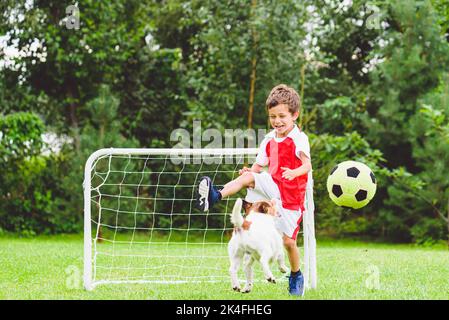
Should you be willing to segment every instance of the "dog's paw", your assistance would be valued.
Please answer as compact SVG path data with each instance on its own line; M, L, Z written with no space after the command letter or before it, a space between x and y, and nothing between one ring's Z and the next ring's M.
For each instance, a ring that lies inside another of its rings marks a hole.
M267 281L271 283L276 284L276 282L275 278L269 277L271 278L267 278Z
M247 293L251 292L252 288L251 284L249 287L248 285L244 287L242 291L242 293Z
M232 289L237 292L240 292L241 290L241 288L239 287L233 287Z
M281 273L285 273L289 270L288 269L284 264L284 266L280 266L279 269Z

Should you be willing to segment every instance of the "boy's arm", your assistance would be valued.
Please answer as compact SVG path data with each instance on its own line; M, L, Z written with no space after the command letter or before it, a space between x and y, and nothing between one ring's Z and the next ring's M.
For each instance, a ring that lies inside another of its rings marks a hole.
M292 180L297 177L308 173L312 168L310 159L306 156L304 152L301 151L299 157L302 163L303 164L299 167L294 169L290 169L286 167L281 167L281 169L285 171L282 173L282 177L287 179L288 180Z

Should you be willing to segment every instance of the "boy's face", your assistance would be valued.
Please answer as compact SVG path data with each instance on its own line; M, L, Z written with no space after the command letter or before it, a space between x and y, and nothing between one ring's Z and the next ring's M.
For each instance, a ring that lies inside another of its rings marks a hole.
M280 104L274 107L273 107L268 110L269 118L271 126L275 129L277 137L286 137L291 130L293 129L295 121L296 121L300 113L296 112L294 114L290 113L288 106L284 104Z

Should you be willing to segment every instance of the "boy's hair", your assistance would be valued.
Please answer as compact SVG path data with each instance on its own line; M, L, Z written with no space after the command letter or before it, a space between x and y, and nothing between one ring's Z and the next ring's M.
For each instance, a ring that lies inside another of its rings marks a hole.
M287 105L290 113L293 114L300 111L300 99L298 93L292 88L284 84L281 84L274 87L271 91L266 101L266 106L267 110L281 104Z

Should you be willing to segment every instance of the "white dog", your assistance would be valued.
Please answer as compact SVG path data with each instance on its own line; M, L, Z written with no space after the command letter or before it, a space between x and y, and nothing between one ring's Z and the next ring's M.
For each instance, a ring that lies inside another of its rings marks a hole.
M244 219L241 213L242 207L242 199L238 198L234 206L231 217L231 221L235 228L231 239L228 245L228 252L230 259L230 269L231 281L233 290L247 293L251 291L253 283L253 274L252 265L256 260L260 261L266 280L272 283L276 282L269 265L271 261L277 261L281 272L287 272L287 267L285 266L283 244L281 235L275 226L275 220L277 213L275 201L258 201L248 207L246 218ZM246 285L241 291L237 273L244 257L245 263L244 269L246 276Z

